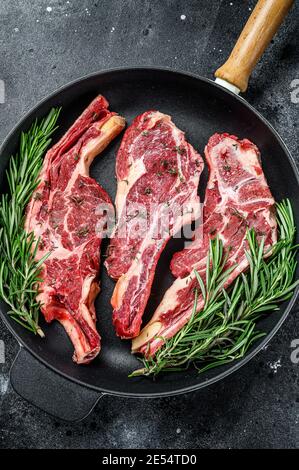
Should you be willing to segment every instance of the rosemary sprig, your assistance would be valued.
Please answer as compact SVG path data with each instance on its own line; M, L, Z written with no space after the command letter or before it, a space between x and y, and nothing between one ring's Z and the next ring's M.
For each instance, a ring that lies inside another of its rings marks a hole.
M297 246L294 245L295 227L292 209L289 201L285 200L277 204L278 241L271 250L268 257L264 258L264 239L259 244L253 228L247 232L247 237L249 248L246 254L249 264L249 269L235 280L229 289L225 290L223 286L230 272L224 270L225 260L222 244L218 238L211 241L209 250L205 282L195 272L198 282L198 288L195 294L193 313L188 323L172 338L167 340L153 358L142 358L143 368L133 372L130 376L147 375L157 376L160 372L169 372L185 370L192 364L201 372L230 362L242 358L253 343L265 334L256 330L256 323L266 311L278 310L278 304L290 298L299 281L293 281L297 264L296 259ZM197 314L198 295L202 295L204 302L204 308Z
M17 322L27 329L40 336L44 336L39 324L39 315L40 305L36 300L36 284L41 281L40 276L41 265L45 259L35 262L35 256L38 246L38 240L35 240L33 233L27 234L24 229L24 210L39 182L38 178L43 160L43 156L51 141L51 136L56 129L56 123L61 109L53 108L45 119L35 122L27 132L21 134L20 146L18 154L10 158L9 166L6 173L9 190L7 194L2 195L0 202L0 298L6 302L10 308L9 315Z

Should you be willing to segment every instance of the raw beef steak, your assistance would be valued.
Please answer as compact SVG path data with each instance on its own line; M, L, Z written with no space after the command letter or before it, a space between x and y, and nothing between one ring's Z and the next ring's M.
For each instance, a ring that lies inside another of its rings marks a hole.
M183 133L175 126L170 117L157 111L148 111L136 118L125 134L117 156L116 167L117 185L116 208L118 216L118 223L112 238L107 259L105 263L110 276L118 281L115 288L111 302L113 307L113 321L117 334L123 338L132 338L139 334L143 313L149 297L157 263L162 252L170 237L178 232L183 225L197 218L200 207L197 192L198 182L203 166L203 162L200 156L186 140Z
M42 281L39 286L38 299L41 303L41 310L47 322L56 319L63 325L73 344L75 350L73 358L76 363L88 363L100 352L100 336L96 329L96 319L94 300L99 291L99 283L98 279L100 246L102 234L96 229L103 216L97 213L98 204L112 204L108 195L95 180L89 177L89 167L95 156L102 152L111 141L121 132L125 124L124 119L108 110L108 103L103 96L98 96L88 107L56 145L47 152L40 175L40 182L27 208L25 228L28 232L34 232L36 239L40 238L37 260L50 253L42 268Z
M236 266L230 275L225 287L229 286L236 277L248 267L248 262L244 251L247 247L246 234L248 228L254 228L259 239L265 236L265 248L269 248L276 240L276 221L274 215L274 206L275 202L271 194L261 167L260 156L257 147L247 139L239 140L234 136L226 134L215 134L210 138L205 150L205 154L210 172L206 193L203 211L203 225L199 230L198 235L189 247L175 254L171 263L171 271L178 278L166 292L152 319L141 332L140 336L133 341L133 351L153 356L163 343L163 338L169 338L176 334L190 319L194 302L194 290L198 285L194 272L195 268L204 280L206 268L207 255L210 239L218 235L228 255L226 267ZM203 298L199 296L197 306L199 312L203 305Z

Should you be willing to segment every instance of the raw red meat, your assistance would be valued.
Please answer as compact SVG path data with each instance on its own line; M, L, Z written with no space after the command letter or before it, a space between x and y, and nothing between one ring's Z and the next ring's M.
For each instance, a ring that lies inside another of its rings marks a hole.
M184 134L173 123L170 117L157 111L148 111L136 118L131 126L126 132L117 156L116 171L118 186L116 200L116 207L119 220L109 248L109 255L105 263L109 274L113 279L118 279L111 302L113 307L113 321L117 334L124 338L132 338L139 334L142 317L150 292L158 260L169 238L180 230L182 226L197 217L200 208L197 193L198 182L203 166L202 158L185 139Z
M210 172L206 193L203 211L203 226L199 228L197 236L190 246L175 254L171 263L171 271L177 278L173 285L169 288L151 320L133 342L132 350L153 356L163 343L163 338L171 338L187 323L191 316L194 300L194 288L198 286L194 271L196 269L204 281L209 240L218 234L228 255L226 267L237 266L230 275L225 287L229 286L236 277L248 267L248 262L244 251L247 246L246 235L247 228L254 228L259 239L265 236L265 248L269 248L276 240L276 222L274 214L274 201L261 168L260 155L256 146L247 139L239 140L234 136L226 134L216 134L211 137L205 150L206 157ZM199 312L203 305L203 300L200 295L197 306Z
M78 363L88 363L100 352L100 336L96 329L96 319L94 300L99 291L99 256L102 233L95 228L103 219L101 213L97 214L97 208L101 203L111 205L110 198L100 185L89 176L89 167L95 156L102 152L112 139L116 137L125 125L124 119L108 110L108 103L104 97L98 96L88 107L67 132L62 139L47 152L40 175L40 182L27 208L25 228L28 232L34 232L36 239L40 238L37 259L41 259L45 254L50 253L43 265L42 274L43 282L40 283L38 299L42 304L41 309L47 322L56 319L63 325L74 346L74 361Z

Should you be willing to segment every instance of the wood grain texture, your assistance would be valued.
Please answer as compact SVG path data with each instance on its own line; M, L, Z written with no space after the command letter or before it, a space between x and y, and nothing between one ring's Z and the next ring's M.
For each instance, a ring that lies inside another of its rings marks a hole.
M251 73L283 21L295 0L259 0L248 20L240 36L227 61L216 71L215 76L225 80L239 88L242 92L246 91Z

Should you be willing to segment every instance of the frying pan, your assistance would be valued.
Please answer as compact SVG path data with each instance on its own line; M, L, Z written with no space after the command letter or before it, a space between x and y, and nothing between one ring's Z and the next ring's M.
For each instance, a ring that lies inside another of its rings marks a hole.
M209 137L216 132L230 132L242 138L247 137L257 144L261 151L263 166L268 182L276 200L287 198L291 200L297 225L299 225L299 182L297 169L284 143L269 123L242 98L237 95L238 91L245 91L250 73L292 4L292 0L259 0L229 59L216 73L218 83L195 75L166 69L142 67L104 71L80 79L62 88L44 100L28 113L9 135L1 148L0 173L0 183L5 190L5 172L9 156L17 151L21 131L28 129L33 120L46 115L52 106L61 106L63 111L59 120L60 127L54 138L59 138L94 97L100 92L109 100L111 109L124 116L129 124L135 116L149 109L157 109L172 116L177 126L186 131L188 139L201 153ZM114 284L102 268L101 277L101 292L96 302L99 330L103 339L101 355L88 366L78 366L71 361L72 347L59 323L41 324L46 336L42 339L31 334L14 322L7 314L8 307L1 303L2 318L19 343L21 347L12 367L10 376L12 385L21 396L52 415L71 421L79 420L85 417L101 397L106 394L129 397L158 397L179 394L199 389L222 379L249 361L273 336L281 326L295 302L298 292L278 310L266 316L259 323L259 328L266 333L264 339L255 344L243 359L199 375L196 370L162 375L156 381L146 377L128 378L128 374L139 367L139 361L130 354L130 344L116 337L112 327L110 300ZM181 248L181 241L171 240L160 260L144 320L148 320L172 280L168 267L172 254ZM121 136L94 163L91 174L114 198L116 189L114 173L115 157ZM203 176L200 185L203 191L207 175Z

